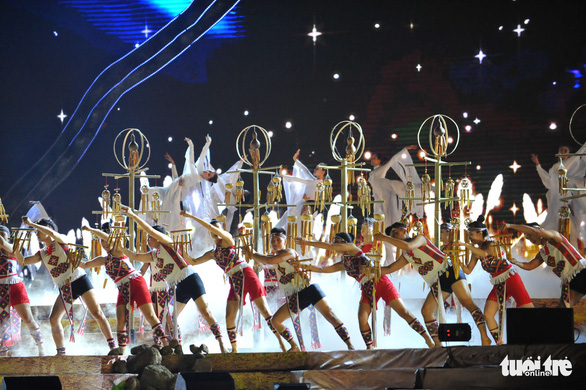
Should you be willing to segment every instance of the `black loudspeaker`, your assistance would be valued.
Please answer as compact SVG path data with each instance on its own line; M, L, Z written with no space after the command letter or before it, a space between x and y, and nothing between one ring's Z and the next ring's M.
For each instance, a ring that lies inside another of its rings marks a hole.
M62 390L62 386L58 376L20 376L18 377L3 377L0 390L19 390L32 389L55 390Z
M443 323L439 325L438 332L438 336L440 341L469 341L471 338L471 329L469 323Z
M273 390L308 390L311 388L311 384L307 383L277 383L275 384L274 385Z
M212 372L180 372L177 377L175 388L175 390L190 390L194 389L201 390L236 390L235 382L231 375L227 372L221 371L214 371Z
M508 344L558 344L556 343L570 344L574 342L574 317L572 308L509 308L506 312L506 331Z

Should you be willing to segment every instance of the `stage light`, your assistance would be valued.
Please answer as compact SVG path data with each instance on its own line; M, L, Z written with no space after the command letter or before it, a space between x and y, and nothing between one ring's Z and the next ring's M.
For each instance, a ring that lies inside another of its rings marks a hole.
M518 36L519 37L520 37L522 32L526 30L522 28L520 24L518 24L517 28L512 31L515 32L516 32Z
M379 23L375 23L374 27L375 29L379 29L381 27Z
M467 132L471 132L472 128L470 125L466 125L465 127L465 131Z
M417 71L420 72L422 68L421 64L418 64L416 67Z
M555 81L554 80L552 84L554 85L557 85L557 82Z
M292 128L292 122L288 121L285 123L285 127L288 129Z
M520 165L515 161L517 160L514 160L513 164L510 166L508 167L511 168L514 172L515 174L516 172L521 166L522 165Z
M209 125L213 125L213 120L209 120L208 124L209 122Z
M273 131L270 130L267 132L268 136L272 138L274 134Z
M530 22L530 19L525 19L524 22L525 26L526 25Z
M284 167L281 171L281 174L282 176L287 175L289 174L287 169L285 168Z
M364 154L364 159L368 161L369 160L372 158L372 152L368 151L365 151Z
M487 56L482 52L484 51L480 50L479 49L479 53L474 57L479 59L479 63L482 64L483 59Z
M481 170L481 166L479 165L477 165L476 168L477 171Z
M354 115L350 115L349 118L350 121L354 121L355 120L355 116Z
M549 126L550 131L551 130L555 130L557 129L557 125L556 122L551 122Z
M475 118L473 122L477 125L482 121L478 118Z
M463 112L462 116L463 114L463 118L468 118L468 113L467 112Z
M58 36L58 32L57 31L53 31L54 36L57 37Z
M398 137L399 136L395 133L394 133L390 135L391 139L396 140Z
M316 40L317 41L318 36L322 35L322 33L318 31L317 30L315 25L314 24L312 30L309 34L308 32L308 36L312 37L312 39L315 45Z
M334 79L337 80L341 77L340 76L338 73L335 73L333 76Z
M465 323L439 323L438 336L441 341L469 341L471 338L471 328L469 324Z
M222 173L222 169L220 168L218 168L217 167L216 172L218 175Z
M137 48L140 46L139 43L135 43L134 47Z
M501 31L504 29L504 26L499 26L498 30Z
M249 115L249 111L247 110L246 109L243 113L244 116L248 116Z
M65 116L63 109L62 109L60 114L57 116L60 120L63 125L64 120L67 116L66 114Z
M451 137L448 137L448 143L451 144L455 141L454 140L453 137L449 136Z
M168 137L168 142L172 142L173 141L173 137Z
M145 37L146 40L148 38L148 34L154 31L149 29L147 24L145 24L145 26L144 30L141 31L141 33L144 33Z
M168 164L168 169L172 169L173 164L171 163Z

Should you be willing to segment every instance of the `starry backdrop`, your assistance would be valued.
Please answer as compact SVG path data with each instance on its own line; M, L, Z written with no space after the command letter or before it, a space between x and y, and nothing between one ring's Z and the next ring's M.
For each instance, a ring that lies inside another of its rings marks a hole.
M106 181L101 172L123 172L114 159L112 144L117 134L126 127L138 128L148 137L152 151L148 172L164 176L170 173L164 154L169 152L182 170L186 145L182 138L191 137L198 152L208 132L212 138L211 157L214 167L226 170L237 160L235 141L240 130L253 123L273 132L273 151L266 164L292 167L292 155L301 148L300 159L310 167L321 161L334 164L329 145L330 131L337 123L352 116L364 129L367 150L392 155L404 146L416 143L417 129L428 116L441 113L454 118L461 130L460 144L449 161L473 161L468 171L477 191L486 196L495 177L503 173L504 183L500 210L493 212L495 219L523 221L522 212L512 213L513 202L520 208L524 192L545 202L545 192L529 156L536 153L547 170L555 161L554 155L561 143L579 147L571 138L568 127L571 114L585 102L583 79L586 61L586 25L582 22L586 4L581 1L358 1L336 0L295 1L242 0L220 24L160 72L123 96L108 116L84 156L65 179L41 200L62 230L79 227L82 216L93 222L91 211L99 208L97 200ZM0 196L9 215L16 200L3 197L56 140L90 85L106 67L143 43L190 3L186 1L145 1L1 0L0 5L0 131L3 147L0 176ZM586 108L575 116L574 133L580 142L586 141ZM117 183L126 200L126 182ZM17 225L19 216L11 215L11 226ZM462 176L464 169L454 169L453 176ZM520 167L514 172L510 166L516 162Z

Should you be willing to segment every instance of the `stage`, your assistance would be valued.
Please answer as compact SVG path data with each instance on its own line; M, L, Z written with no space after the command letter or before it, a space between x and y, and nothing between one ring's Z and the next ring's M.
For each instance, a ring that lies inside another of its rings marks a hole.
M567 345L529 345L478 347L459 347L432 349L411 349L281 353L267 353L213 354L208 355L214 371L226 371L233 377L238 389L272 389L275 383L309 383L312 388L341 389L435 388L577 388L586 377L586 344ZM1 360L0 376L37 376L58 375L65 389L108 389L134 374L112 374L112 366L115 361L127 357L95 356L51 356L47 357L17 357ZM571 375L522 377L505 376L500 365L503 359L541 358L542 363L551 355L551 360L566 359L571 363ZM175 373L193 355L181 355L163 356L163 364ZM449 353L452 359L445 368Z

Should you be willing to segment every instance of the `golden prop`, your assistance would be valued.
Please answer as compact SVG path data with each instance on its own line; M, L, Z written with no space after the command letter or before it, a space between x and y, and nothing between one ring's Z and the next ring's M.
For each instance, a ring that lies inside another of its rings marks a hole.
M361 173L357 180L358 190L357 188L358 202L359 206L361 209L363 216L366 216L371 214L372 201L371 196L371 190L369 185L367 181Z
M313 215L308 212L301 215L301 237L305 240L312 240L313 224ZM304 256L307 250L307 245L301 245L301 254Z
M257 129L253 129L252 139L249 144L249 151L251 159L253 169L258 169L260 166L260 147L261 145L257 138L258 136L256 130Z
M109 217L110 207L111 202L110 191L106 188L108 188L108 185L106 184L102 193L102 201L103 217L107 219Z
M135 139L135 135L131 133L130 137L130 141L128 145L129 153L128 164L128 168L133 171L137 170L138 167L140 163L140 159L139 146L136 141Z
M374 218L373 228L372 230L374 235L381 233L384 233L384 227L385 229L384 222L385 218L384 214L374 214L373 218ZM382 256L382 252L383 246L381 241L373 241L373 248L372 252L378 255Z
M85 250L89 248L84 246L73 244L66 244L70 248L67 252L67 257L68 267L71 266L71 270L78 268L82 260L85 256Z
M450 199L454 199L455 182L450 175L446 181L444 188L444 193L445 198ZM452 200L447 202L444 206L444 208L454 209L454 200Z
M568 239L570 238L571 228L571 212L569 207L565 203L559 210L558 232L564 236Z
M235 201L237 204L241 204L243 202L244 198L244 190L243 185L244 187L244 182L242 179L240 175L239 174L237 182L236 183L235 197Z
M153 213L152 216L156 224L160 219L161 215L161 203L160 194L156 191L155 190L152 194L151 206L150 209Z
M266 203L268 204L272 204L275 203L276 198L274 182L270 181L267 187Z
M0 222L8 223L9 214L6 214L6 211L2 202L0 198Z
M184 229L180 230L171 231L171 235L173 239L174 248L178 253L183 254L188 253L188 250L192 250L191 235L191 229Z
M295 239L298 235L298 231L297 216L288 216L287 219L287 242L286 244L287 248L291 249L295 249Z
M414 208L415 202L413 198L415 198L415 187L414 183L410 180L406 182L406 198L405 205L407 210L411 210Z
M434 138L434 152L437 156L442 157L446 155L447 149L448 144L447 125L444 118L440 117L440 121L439 126L435 128L433 132Z
M119 188L117 188L116 187L115 192L112 196L112 213L115 214L119 213L120 211L121 200L121 196L119 192Z
M331 244L334 240L335 235L338 233L340 225L340 221L342 220L342 216L340 215L333 215L331 218L330 230L329 235L329 241ZM326 254L326 258L330 258L333 254L333 252L327 249Z
M279 203L281 200L283 196L283 192L282 179L277 169L276 175L272 178L272 182L274 186L273 192L274 190L274 199L277 201L273 203Z
M271 248L270 244L271 238L271 231L273 226L268 212L265 212L261 217L261 225L262 247L265 255L271 252Z
M126 230L126 226L111 226L109 235L107 241L108 246L111 250L115 250L116 248L120 248L120 249L125 247L125 242L127 237Z
M225 192L225 196L224 203L228 204L231 203L231 191L234 187L235 186L231 183L226 183L225 187L226 191Z
M217 221L221 223L222 227L224 230L228 230L226 224L226 216L222 214L215 218Z
M333 181L329 175L329 173L326 173L326 176L323 181L324 189L323 198L325 202L332 202L333 198L333 186L332 188ZM322 205L322 209L323 211L323 207Z
M316 186L316 190L314 196L315 202L315 206L316 210L322 212L325 206L325 186L322 182L318 182Z
M353 236L353 238L354 236L356 241L357 233L357 225L358 221L356 217L355 217L351 214L347 219L348 229L347 229L350 234L351 232Z
M101 240L97 235L93 234L92 235L90 249L90 256L92 259L98 257L102 255L102 251ZM96 229L98 229L97 223L96 225Z
M557 169L558 176L559 194L563 196L567 194L567 189L566 189L568 185L567 170L565 166L564 167L562 159L560 156L560 164L558 170Z
M237 238L237 244L235 248L236 250L240 250L240 254L244 256L247 262L250 262L251 258L247 255L249 250L253 249L253 224L249 222L243 222L244 228L243 233L234 237Z
M472 185L471 181L468 177L464 176L461 180L458 187L458 191L460 194L459 206L461 210L471 207L472 203L470 195L471 195Z
M13 252L16 253L20 252L26 245L28 251L30 249L31 233L35 230L30 228L12 228Z
M506 259L513 262L512 251L512 247L513 243L512 234L500 234L498 235L489 236L493 239L492 245L496 247L497 257L500 259Z
M142 185L140 189L141 195L141 212L147 212L149 209L149 204L150 206L148 192L149 194L149 189L146 185Z
M431 200L431 180L430 176L427 172L427 168L426 166L424 175L422 175L421 180L422 181L421 186L421 198L422 204Z
M345 149L346 153L346 163L351 166L356 160L356 155L357 149L355 145L355 139L352 135L352 131L350 127L346 143L347 141L347 145ZM350 183L354 182L354 171L348 171L348 182Z

